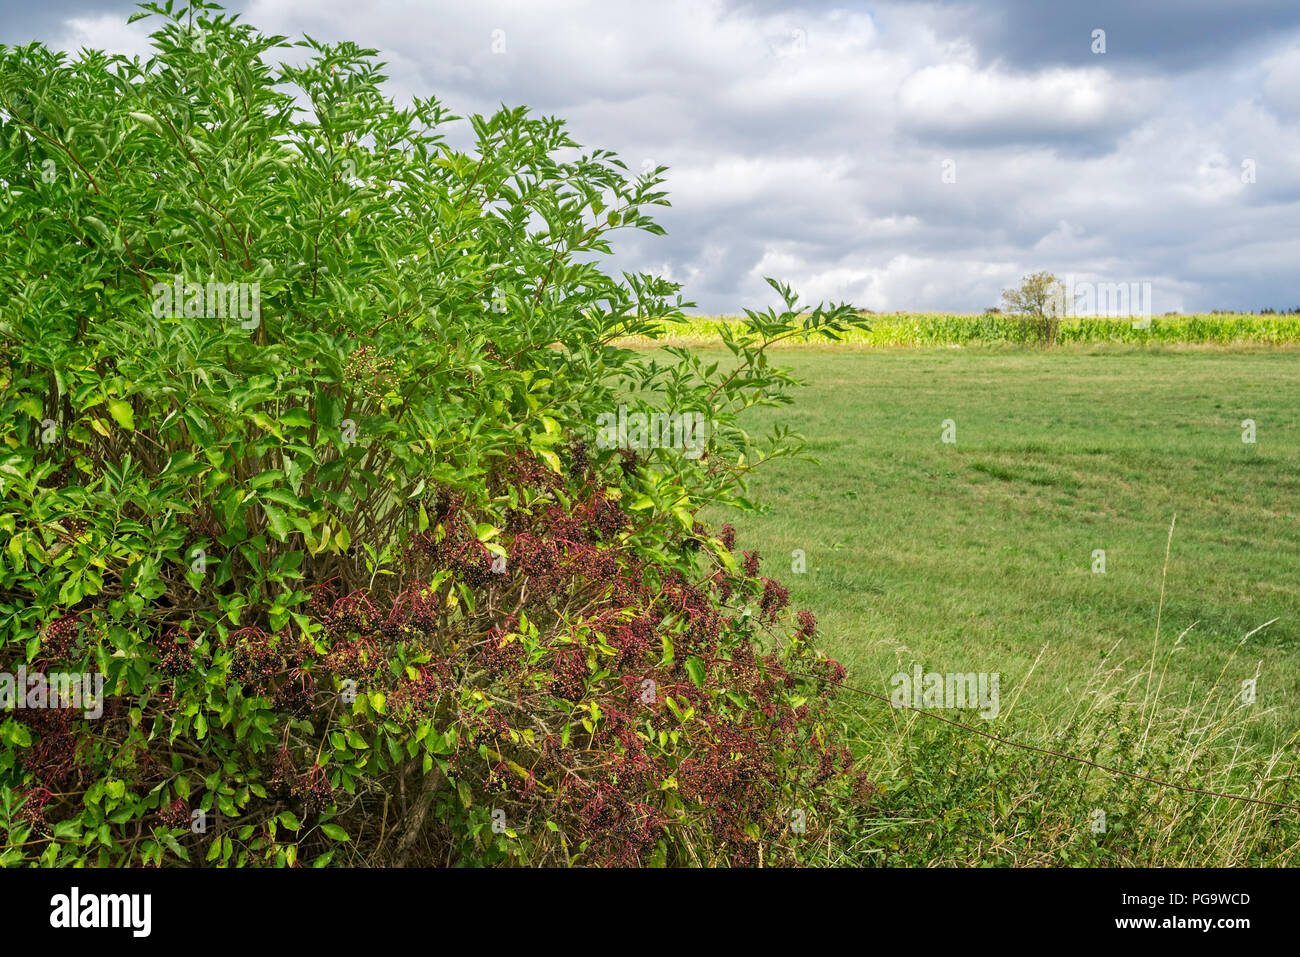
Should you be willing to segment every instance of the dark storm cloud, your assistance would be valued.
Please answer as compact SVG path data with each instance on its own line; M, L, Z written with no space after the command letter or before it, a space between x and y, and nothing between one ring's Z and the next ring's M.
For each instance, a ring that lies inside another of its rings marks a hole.
M1056 65L1085 66L1094 60L1092 31L1102 28L1106 33L1106 54L1110 63L1163 72L1202 69L1209 62L1221 62L1244 50L1265 45L1300 28L1300 5L1292 0L988 0L883 0L867 3L838 0L813 0L795 4L774 0L731 0L727 7L737 15L771 15L779 13L822 12L837 9L860 10L885 17L901 14L923 17L942 38L970 41L984 63L1000 60L1021 69Z
M997 3L933 2L935 28L944 36L969 38L979 50L983 61L1000 59L1020 68L1034 68L1057 64L1085 65L1094 60L1092 30L1104 29L1108 62L1148 71L1200 71L1209 63L1222 62L1239 53L1269 43L1300 28L1300 5L1290 0L1091 0L1085 3L1043 2L1036 0L1003 0Z

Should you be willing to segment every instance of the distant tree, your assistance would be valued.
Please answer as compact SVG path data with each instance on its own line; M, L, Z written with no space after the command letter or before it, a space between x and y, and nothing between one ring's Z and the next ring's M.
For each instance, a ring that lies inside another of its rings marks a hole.
M1060 319L1064 309L1064 287L1054 275L1044 270L1025 276L1018 287L1005 288L1002 293L1003 311L1021 318L1026 333L1045 346L1054 345L1058 336Z

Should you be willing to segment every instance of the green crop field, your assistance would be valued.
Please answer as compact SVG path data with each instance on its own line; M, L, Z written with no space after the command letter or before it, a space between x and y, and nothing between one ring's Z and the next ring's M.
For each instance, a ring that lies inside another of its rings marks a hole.
M1148 318L1066 318L1060 324L1060 343L1203 344L1263 343L1288 344L1300 342L1300 314L1265 314L1217 313L1159 316ZM1022 342L1026 337L1025 326L1017 317L1003 314L885 313L870 315L870 329L851 329L842 335L841 342L873 346L934 346ZM664 326L661 341L690 345L706 345L717 340L720 326L735 323L733 316L692 316L685 322ZM650 340L640 336L635 344L650 344Z

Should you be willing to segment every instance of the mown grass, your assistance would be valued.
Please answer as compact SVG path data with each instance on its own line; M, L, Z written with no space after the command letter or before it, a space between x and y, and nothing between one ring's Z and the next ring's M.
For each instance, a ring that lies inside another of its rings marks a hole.
M890 676L919 663L929 672L999 672L1003 713L994 722L956 715L996 733L1170 780L1300 804L1294 773L1300 694L1300 353L1292 350L1127 348L876 350L815 346L781 354L807 384L792 408L752 410L751 428L783 423L806 435L818 462L777 460L755 473L754 490L767 513L737 520L739 547L763 553L763 572L790 584L795 607L815 609L826 649L847 664L850 684L888 696ZM1059 760L1026 755L845 691L844 700L863 740L862 761L883 788L885 814L857 822L864 836L849 859L904 862L1099 863L1278 863L1292 858L1300 814L1160 789ZM1082 817L1097 807L1113 811L1110 837L1092 834ZM1257 680L1255 704L1241 701L1242 681ZM956 444L941 442L941 423L956 424ZM1256 443L1242 443L1244 419L1256 423ZM792 573L792 552L806 554L806 573ZM1105 550L1105 573L1092 571L1097 549Z

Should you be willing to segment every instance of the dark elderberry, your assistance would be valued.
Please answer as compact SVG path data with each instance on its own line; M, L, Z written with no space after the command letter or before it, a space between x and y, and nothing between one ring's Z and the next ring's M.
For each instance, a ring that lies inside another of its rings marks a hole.
M778 615L789 603L789 592L787 588L774 580L769 578L762 578L763 590L761 599L760 620L774 623Z
M29 827L33 835L42 838L51 836L52 828L45 815L45 807L52 797L51 791L43 787L39 787L20 793L25 799L17 817Z
M314 763L311 768L298 779L294 794L302 800L304 814L317 814L327 809L334 804L334 794L323 767Z
M279 709L300 718L310 714L313 709L316 687L314 678L310 673L300 669L294 669L276 694L275 706Z
M816 630L816 619L811 611L800 611L797 617L799 625L796 636L802 639L810 639L814 637Z
M551 695L570 701L579 701L583 695L587 672L585 654L582 649L574 649L573 651L557 653L551 685Z
M160 823L167 828L188 829L191 819L191 812L187 801L178 797L159 812Z
M282 659L273 646L273 639L259 628L251 627L236 632L232 637L235 647L229 675L236 681L257 692L268 690L272 680L282 666Z
M634 476L639 466L639 460L635 451L630 449L619 449L619 453L621 458L620 466L624 474L629 477Z
M569 473L572 478L579 479L585 478L590 468L587 444L580 440L574 440L570 445L570 460Z
M79 636L79 621L77 615L68 615L46 625L41 634L40 648L42 656L57 660L63 660L71 657Z
M159 670L164 674L173 678L179 677L191 671L194 666L194 642L185 632L178 628L172 628L164 636L159 644Z

